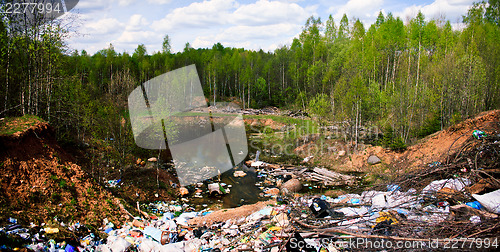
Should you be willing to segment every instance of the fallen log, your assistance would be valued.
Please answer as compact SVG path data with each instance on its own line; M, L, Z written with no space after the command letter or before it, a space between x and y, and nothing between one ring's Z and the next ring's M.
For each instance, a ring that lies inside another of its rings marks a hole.
M354 176L346 175L331 171L324 168L322 168L316 167L312 170L317 173L331 178L345 180L354 181L355 179L355 177Z

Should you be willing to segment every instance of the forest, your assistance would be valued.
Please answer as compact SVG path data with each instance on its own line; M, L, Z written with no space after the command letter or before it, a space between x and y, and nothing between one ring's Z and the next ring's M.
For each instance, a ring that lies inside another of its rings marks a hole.
M134 52L117 52L112 45L91 55L84 51L69 50L66 40L70 33L68 28L56 20L47 24L21 29L9 25L9 17L3 17L0 23L0 117L35 115L51 123L62 141L85 142L91 139L114 139L118 149L125 154L133 143L127 108L127 96L134 88L153 77L190 64L196 65L207 99L213 104L219 101L233 101L245 108L262 108L267 106L306 111L322 122L344 122L353 127L375 125L393 133L405 144L483 111L500 108L500 1L492 0L474 4L463 18L460 28L456 29L445 19L428 19L420 12L414 18L398 17L380 12L375 23L367 27L358 19L349 19L345 14L340 21L329 17L326 22L313 16L307 20L300 35L290 45L284 45L272 52L257 51L225 47L219 42L208 48L193 49L188 42L182 52L171 52L169 35L165 35L162 51L148 52L144 45L138 45Z

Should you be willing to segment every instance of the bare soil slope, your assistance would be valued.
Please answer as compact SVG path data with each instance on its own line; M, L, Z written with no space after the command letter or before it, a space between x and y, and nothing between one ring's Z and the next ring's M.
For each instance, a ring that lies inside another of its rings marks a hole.
M59 222L69 223L78 221L98 228L102 223L102 219L107 217L112 221L118 221L124 217L120 211L119 201L88 177L84 171L75 162L74 158L59 146L54 137L54 132L50 125L44 122L39 122L28 128L9 135L0 135L0 222L4 222L10 217L14 217L25 223L33 222L37 224L53 222L56 216Z
M475 117L462 122L435 133L421 140L416 144L407 148L404 152L400 153L391 151L378 146L371 146L361 153L352 155L350 159L346 158L345 163L340 167L344 170L365 171L370 170L372 166L368 165L366 161L370 155L376 155L381 159L383 164L393 167L396 171L405 172L435 162L446 163L448 156L460 151L467 139L472 138L472 134L474 130L481 130L490 135L495 135L500 134L500 110L495 110L482 113Z

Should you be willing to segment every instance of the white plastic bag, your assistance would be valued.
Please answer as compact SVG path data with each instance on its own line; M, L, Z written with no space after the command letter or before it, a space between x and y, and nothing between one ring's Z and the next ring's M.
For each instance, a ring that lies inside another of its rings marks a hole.
M489 211L495 213L500 214L500 189L497 190L483 195L473 194L472 197L473 197L478 201Z

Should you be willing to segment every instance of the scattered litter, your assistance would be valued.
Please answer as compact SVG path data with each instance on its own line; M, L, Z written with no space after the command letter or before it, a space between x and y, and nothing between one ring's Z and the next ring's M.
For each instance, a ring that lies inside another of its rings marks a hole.
M449 188L458 191L462 191L465 187L470 185L471 183L468 179L464 178L459 178L455 179L446 179L442 180L434 181L423 189L422 192L424 194L429 194L434 193L444 188Z
M235 171L233 175L235 177L245 177L247 174L243 171Z
M314 157L312 156L307 156L309 157L305 157L302 162L303 163L307 163Z
M473 138L480 139L486 137L487 137L487 135L484 131L478 130L474 130L472 134L475 137Z
M216 193L221 195L226 193L224 189L220 183L213 183L208 185L209 193L211 194Z
M119 180L108 180L107 182L107 186L111 188L114 188L118 186L118 185L121 181L121 179L117 179Z
M397 185L393 184L389 184L391 185L387 185L387 190L390 191L396 191L401 189L401 187Z
M188 195L189 194L189 190L187 188L183 187L182 186L179 190L179 194L182 196Z
M500 189L497 190L483 195L473 194L472 197L474 198L483 206L489 211L495 213L500 214Z
M45 233L50 234L59 233L59 228L54 228L46 227L48 228L44 228Z
M251 167L259 167L264 165L264 162L260 161L256 161L251 163Z
M437 161L435 161L431 163L428 165L431 169L432 168L441 166L441 162Z
M466 205L479 210L483 208L483 206L477 201L473 201L475 202L467 202Z
M478 216L474 216L470 217L470 219L471 223L476 224L481 223L481 218Z
M287 168L258 161L258 157L250 166L257 168L239 170L232 173L230 185L214 180L179 188L180 196L204 197L208 194L230 194L229 187L235 191L239 182L236 178L256 174L257 180L249 184L260 188L263 195L277 199L271 204L267 203L243 215L231 214L224 220L218 218L216 212L225 212L210 210L207 205L201 205L206 209L195 208L192 199L182 198L168 202L159 201L143 204L137 208L147 207L147 211L138 210L142 215L124 223L113 223L104 218L98 232L106 233L106 240L88 231L77 238L76 243L50 240L58 234L64 234L65 228L75 232L85 225L78 223L64 224L59 221L60 227L46 225L38 229L33 223L28 230L19 224L16 218L8 218L10 224L0 229L1 233L26 240L26 249L37 251L170 251L284 251L294 251L289 238L294 238L310 247L312 251L338 251L333 248L323 246L320 235L330 234L340 241L343 233L349 237L368 237L372 234L405 238L425 237L435 230L443 232L454 221L463 227L466 222L476 229L472 233L488 229L479 229L488 223L497 222L500 208L500 190L481 195L473 194L475 201L470 197L473 180L477 185L479 180L458 172L461 167L449 177L427 177L425 184L404 184L398 181L356 194L352 193L333 197L322 195L297 194L303 188L321 188L326 183L349 185L356 182L355 177L333 172L324 168ZM117 186L121 182L117 180L107 184ZM440 166L439 170L446 166L434 162L435 167ZM42 230L38 235L31 230Z

